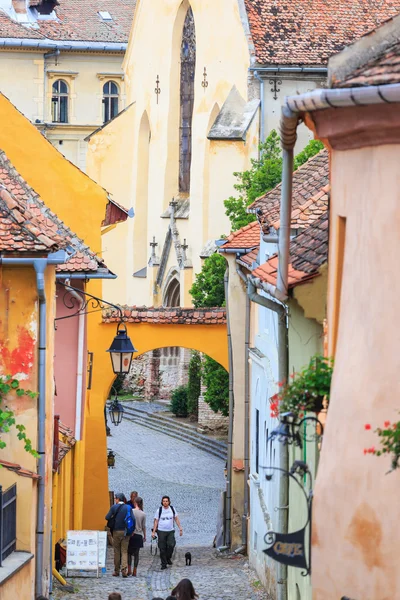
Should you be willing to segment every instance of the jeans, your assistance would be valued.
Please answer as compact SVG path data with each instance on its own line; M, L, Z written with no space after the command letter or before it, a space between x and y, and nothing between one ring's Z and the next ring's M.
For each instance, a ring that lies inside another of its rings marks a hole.
M167 531L163 531L157 530L158 540L158 545L160 552L161 564L166 567L167 563L167 559L171 559L176 543L175 538L175 530Z
M121 568L122 573L125 573L127 569L127 555L128 551L129 537L125 535L125 531L114 531L113 534L114 561L114 569L115 573L119 573Z

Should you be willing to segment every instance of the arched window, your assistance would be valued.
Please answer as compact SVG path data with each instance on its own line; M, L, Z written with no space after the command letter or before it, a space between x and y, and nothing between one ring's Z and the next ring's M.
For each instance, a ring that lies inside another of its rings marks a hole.
M190 7L187 12L183 28L181 51L180 94L180 144L179 167L179 192L189 193L190 189L190 173L192 150L192 120L194 100L194 86L196 54L196 44L195 27L193 13Z
M165 293L163 305L169 307L176 307L180 306L180 283L178 278L174 277L170 280Z
M114 81L109 81L104 84L103 89L103 122L106 123L113 118L118 114L119 94L119 90L117 85Z
M58 123L68 123L68 96L69 92L67 83L62 80L56 80L52 86L52 121Z

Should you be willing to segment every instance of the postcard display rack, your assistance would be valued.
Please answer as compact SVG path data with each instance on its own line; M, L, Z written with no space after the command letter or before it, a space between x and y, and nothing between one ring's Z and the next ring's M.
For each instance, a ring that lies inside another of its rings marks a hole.
M99 577L99 572L105 570L106 563L107 533L104 531L84 531L72 530L67 532L67 548L66 571L66 576L68 576L68 571L96 571L96 576Z

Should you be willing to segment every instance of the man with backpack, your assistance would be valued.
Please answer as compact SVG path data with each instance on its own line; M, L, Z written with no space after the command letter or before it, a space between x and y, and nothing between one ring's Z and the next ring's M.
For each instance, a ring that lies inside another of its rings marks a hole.
M128 551L129 539L135 528L135 518L131 506L125 504L125 496L121 493L115 494L115 503L110 509L105 518L106 519L113 538L114 558L114 571L113 576L118 577L121 569L122 577L127 577L128 557L127 559Z
M169 496L162 496L162 504L156 512L155 514L152 535L153 539L158 534L158 546L160 551L161 565L162 570L167 568L167 564L172 565L172 560L171 560L174 548L176 544L175 537L175 521L179 529L180 537L184 534L177 513L172 505L171 505Z

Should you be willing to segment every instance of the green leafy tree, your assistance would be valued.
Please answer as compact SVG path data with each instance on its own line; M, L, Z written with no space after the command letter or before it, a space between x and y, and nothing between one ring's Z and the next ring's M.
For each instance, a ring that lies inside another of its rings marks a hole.
M13 411L5 405L6 398L14 394L18 397L26 395L32 398L35 398L37 394L28 390L20 389L20 382L11 375L4 376L0 376L0 450L6 447L5 441L1 438L1 434L10 432L14 426L17 431L17 438L24 443L24 449L29 453L38 458L37 452L33 449L31 440L27 437L25 426L17 423Z
M204 381L207 388L204 398L214 412L220 411L226 417L229 413L229 374L224 367L210 357L205 355L203 370Z
M188 375L188 391L187 393L188 397L187 401L188 411L189 415L197 416L198 412L198 399L200 394L201 388L201 374L202 368L200 352L194 351L193 350L189 364Z
M280 145L280 139L278 133L273 129L264 143L260 144L260 159L251 159L251 168L241 173L235 172L234 176L238 179L238 183L234 186L238 193L238 197L232 197L224 201L227 216L229 217L232 231L235 231L255 220L255 215L246 212L248 206L258 198L273 188L282 181L282 155ZM311 140L307 146L296 157L294 161L294 169L296 169L322 149L324 145L318 140Z
M188 390L187 386L180 386L172 391L171 397L170 408L172 413L179 417L188 417Z
M190 290L193 300L194 307L215 307L224 306L225 302L224 280L224 276L226 268L226 260L219 254L216 253L205 259L204 263L201 270L197 275L195 280Z

